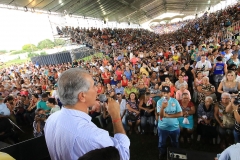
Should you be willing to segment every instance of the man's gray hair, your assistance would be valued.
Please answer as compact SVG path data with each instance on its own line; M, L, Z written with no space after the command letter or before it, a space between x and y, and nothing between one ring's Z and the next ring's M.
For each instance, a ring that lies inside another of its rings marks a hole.
M87 71L79 68L71 68L73 69L68 69L68 70L62 73L58 81L58 90L59 98L62 104L66 106L67 105L71 106L75 105L78 101L78 96L80 92L85 92L89 90L90 86L89 80L88 82L85 76L89 73Z
M187 93L182 93L182 98L184 96L188 96L189 98L189 94Z
M223 96L228 96L229 99L231 99L231 95L229 93L225 92L224 91L221 95L221 99Z
M179 85L179 88L184 87L186 88L186 84L182 83Z
M210 99L212 102L213 100L214 99L210 96L207 96L206 95L205 100Z

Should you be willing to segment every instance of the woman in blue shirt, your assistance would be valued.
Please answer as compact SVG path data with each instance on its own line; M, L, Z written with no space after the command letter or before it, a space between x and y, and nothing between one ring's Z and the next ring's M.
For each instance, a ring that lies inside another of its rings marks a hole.
M132 73L130 69L128 68L130 67L126 67L126 71L125 69L124 74L128 80L131 80Z

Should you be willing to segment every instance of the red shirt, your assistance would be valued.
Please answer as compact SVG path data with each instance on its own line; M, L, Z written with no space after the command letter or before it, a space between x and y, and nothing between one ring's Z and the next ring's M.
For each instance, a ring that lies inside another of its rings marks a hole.
M117 70L116 70L115 74L117 75L117 79L118 81L122 80L122 76L123 72L120 70L121 71Z
M122 87L126 87L128 84L128 80L124 81L123 80L121 81Z
M133 65L135 65L137 63L138 59L139 58L133 58L130 60Z
M102 77L105 78L108 78L103 80L104 82L104 84L110 83L110 78L109 79L108 77L109 76L110 77L110 74L111 73L107 73L108 74L104 73L106 72L102 73Z

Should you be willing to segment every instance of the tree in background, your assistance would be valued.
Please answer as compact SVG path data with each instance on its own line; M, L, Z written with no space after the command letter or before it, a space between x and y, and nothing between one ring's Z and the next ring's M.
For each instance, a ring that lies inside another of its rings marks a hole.
M0 54L4 54L8 52L5 50L0 50Z
M33 44L27 44L23 46L22 49L23 50L29 52L36 51L39 49Z
M65 40L61 39L54 39L54 43L56 47L57 46L64 45L65 44Z
M41 41L38 43L38 48L42 50L43 49L51 49L55 46L54 41L53 43L50 39L46 39Z

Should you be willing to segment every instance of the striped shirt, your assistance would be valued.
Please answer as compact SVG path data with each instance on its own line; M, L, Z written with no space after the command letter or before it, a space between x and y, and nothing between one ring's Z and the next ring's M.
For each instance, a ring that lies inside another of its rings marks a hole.
M114 146L118 149L121 159L122 160L129 160L130 156L129 150L130 142L128 137L124 134L119 133L114 135L114 137L110 137L108 132L102 129L98 128L95 124L91 122L91 117L85 113L77 110L62 108L61 110L51 115L48 119L45 125L44 132L45 130L45 137L47 145L51 158L51 159L56 160L64 159L69 160L76 160L83 155L92 150L100 148L104 148L110 146Z

